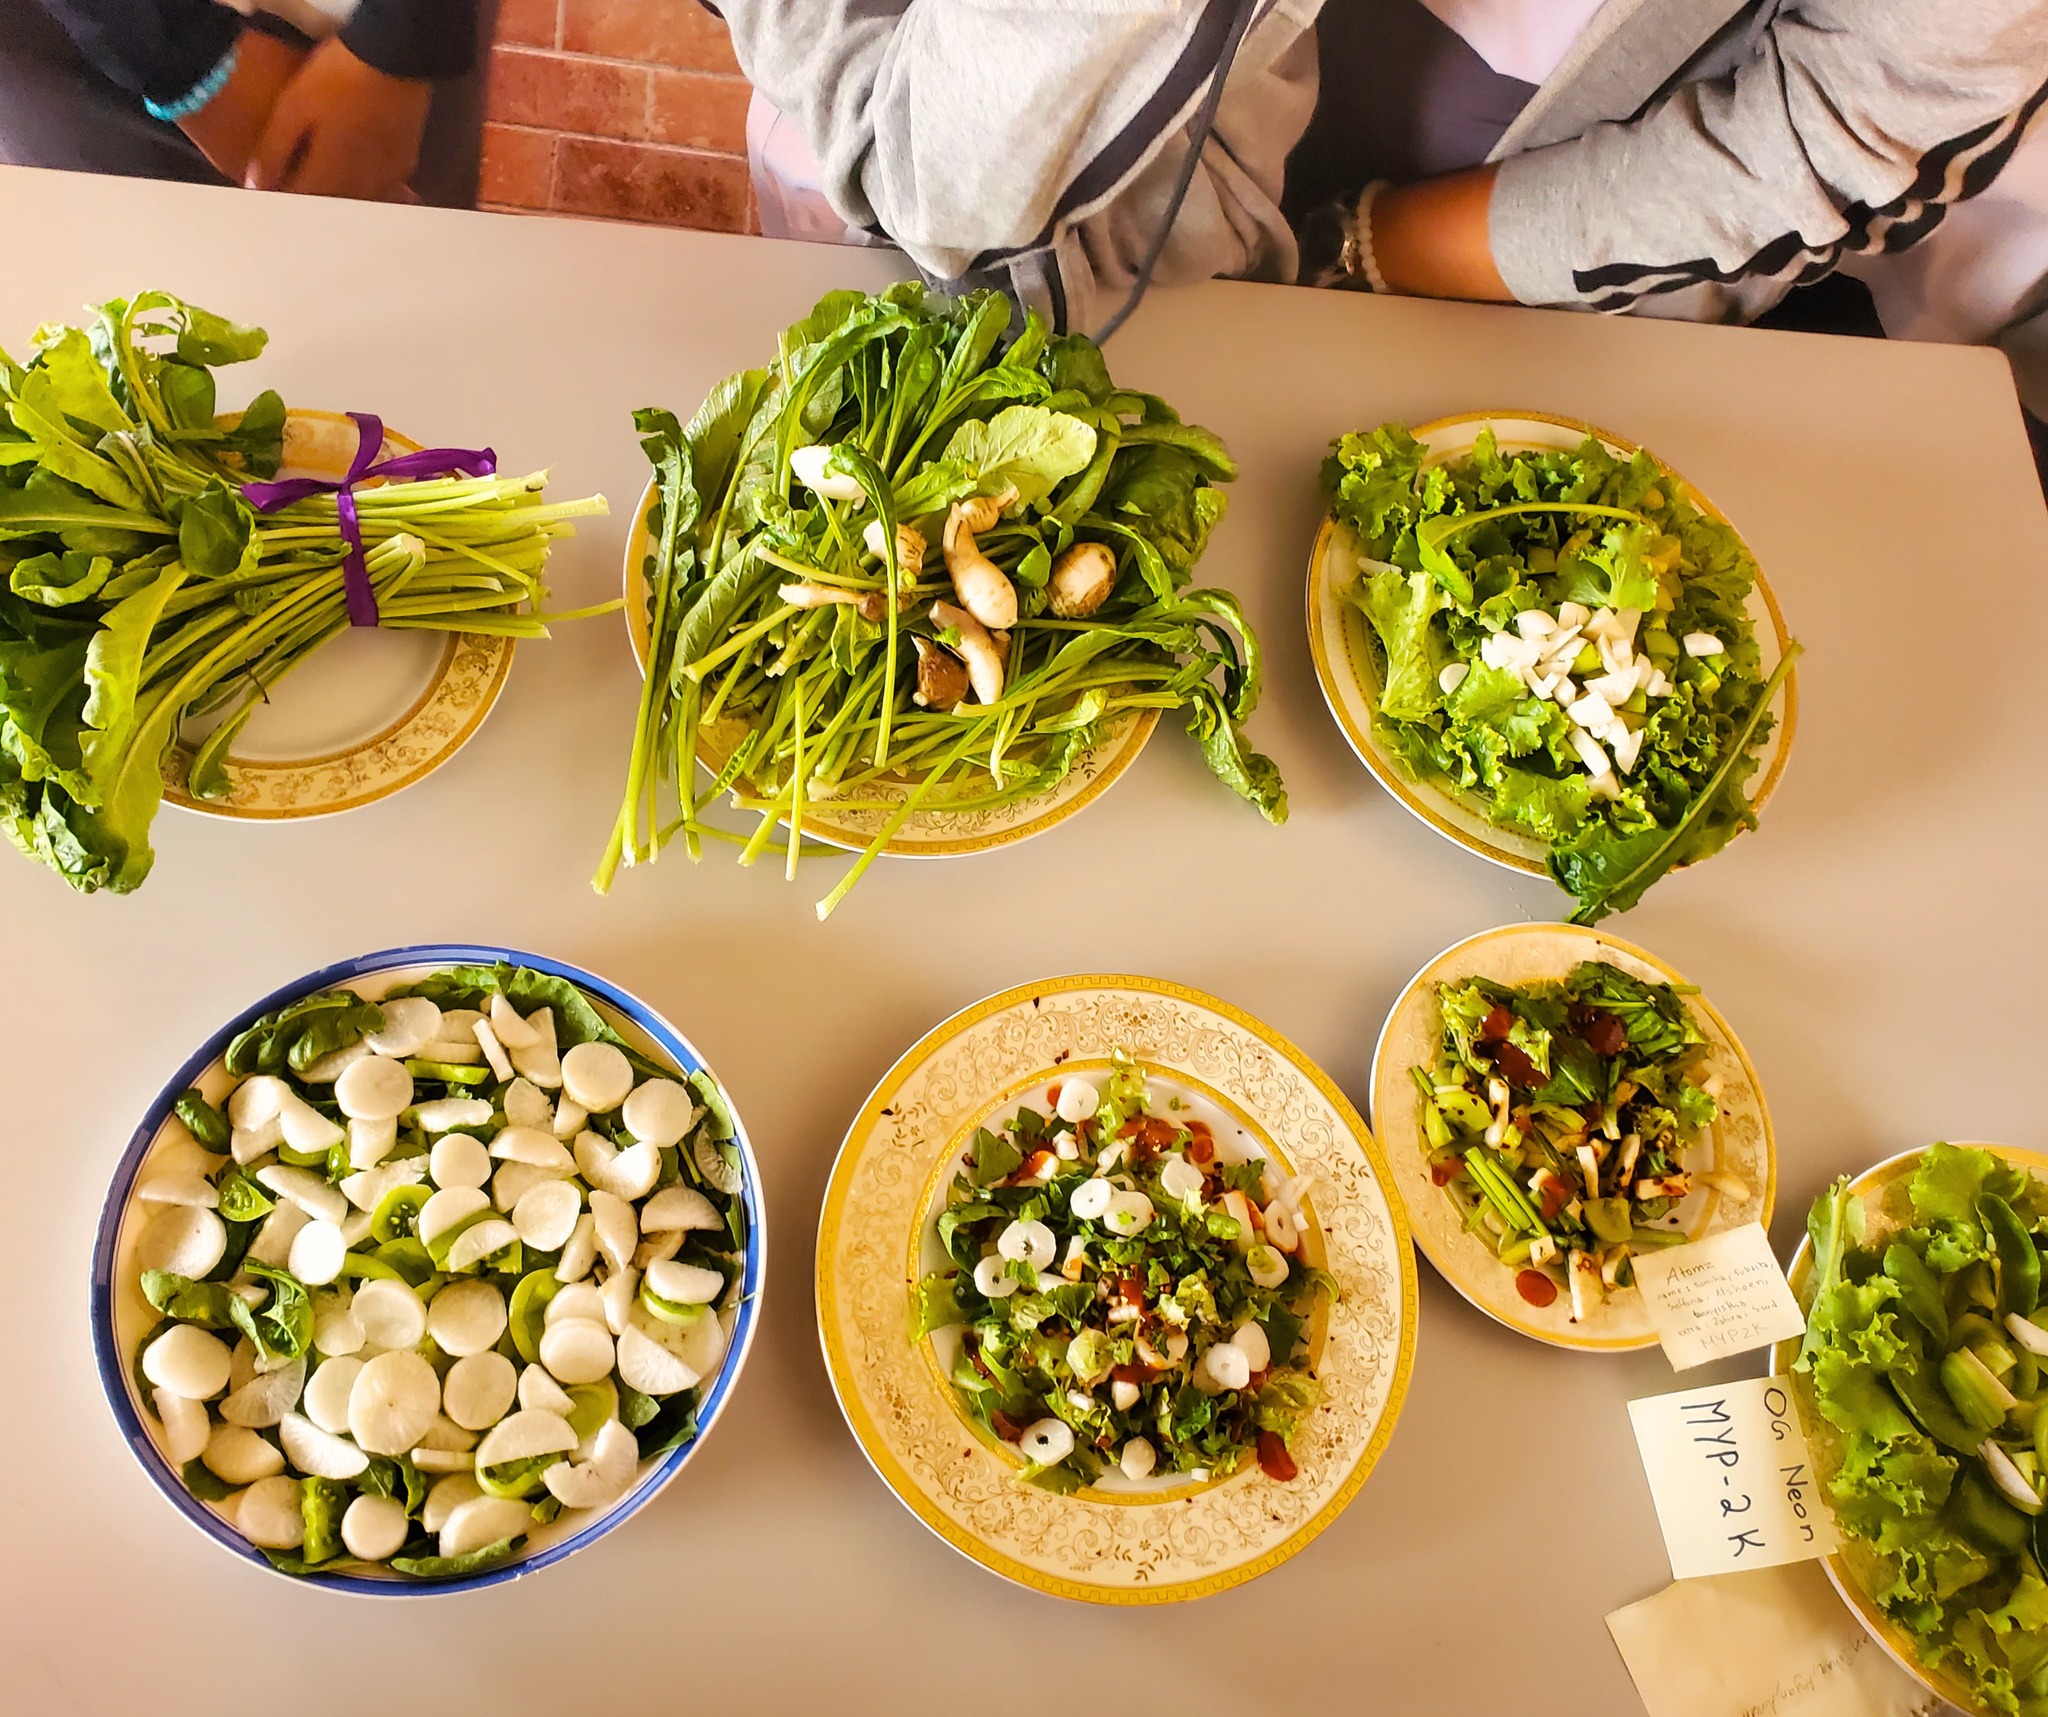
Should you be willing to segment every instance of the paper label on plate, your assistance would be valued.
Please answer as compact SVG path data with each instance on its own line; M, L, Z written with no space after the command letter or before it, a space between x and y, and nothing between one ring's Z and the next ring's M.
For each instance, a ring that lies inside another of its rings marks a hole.
M1686 1246L1632 1253L1632 1267L1647 1313L1674 1370L1682 1370L1759 1348L1803 1332L1805 1320L1762 1226L1754 1223L1723 1231Z
M1843 1604L1817 1565L1796 1565L1682 1581L1605 1619L1649 1717L1933 1717L1949 1707L1895 1665Z
M1805 1438L1786 1378L1758 1377L1632 1401L1629 1410L1675 1579L1683 1579L1823 1557L1837 1548L1832 1517L1819 1498Z

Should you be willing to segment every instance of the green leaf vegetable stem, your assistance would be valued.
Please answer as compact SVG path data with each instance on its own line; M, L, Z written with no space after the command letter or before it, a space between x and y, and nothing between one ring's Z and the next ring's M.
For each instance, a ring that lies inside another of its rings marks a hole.
M163 796L165 760L188 718L214 721L180 785L197 799L226 795L228 751L246 721L291 670L348 627L336 497L320 494L259 516L240 495L244 481L273 476L283 456L287 410L276 392L263 391L237 416L217 413L215 368L258 357L267 335L156 291L98 306L89 327L43 326L24 365L0 351L0 818L14 844L82 891L135 889L153 864L149 828ZM356 493L369 575L385 627L545 637L543 569L552 544L577 518L605 511L603 497L549 504L540 473L523 477L446 478L366 487Z
M786 871L794 876L807 806L880 815L880 831L818 908L827 916L913 813L980 812L1050 790L1116 725L1144 710L1181 709L1214 772L1274 823L1286 816L1280 775L1241 733L1261 693L1258 644L1229 593L1188 587L1236 469L1222 443L1153 396L1116 388L1095 345L1080 336L1050 337L1034 316L1005 344L1012 309L997 293L933 299L913 282L875 296L835 291L783 335L772 363L722 381L686 427L665 411L635 415L658 485L647 565L648 666L620 812L594 883L607 891L619 866L648 862L677 834L695 858L706 836L736 841L751 864L787 822ZM723 725L740 737L703 790L694 774L700 738ZM761 820L746 837L707 823L704 810L724 792Z

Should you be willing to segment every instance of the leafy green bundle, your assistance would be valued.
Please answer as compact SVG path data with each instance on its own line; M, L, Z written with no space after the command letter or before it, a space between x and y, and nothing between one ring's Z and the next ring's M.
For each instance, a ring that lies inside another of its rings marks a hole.
M2048 1486L2048 1318L2040 1305L2040 1248L2048 1231L2048 1193L2032 1176L1983 1150L1937 1143L1906 1182L1899 1224L1879 1240L1867 1239L1865 1202L1840 1181L1817 1200L1807 1220L1814 1251L1807 1330L1795 1363L1821 1416L1842 1435L1826 1484L1838 1522L1876 1572L1869 1594L1908 1635L1921 1658L1961 1680L1992 1710L2029 1717L2048 1715L2048 1586L2043 1579L2043 1495Z
M234 420L218 418L214 368L259 356L267 336L159 292L99 305L91 328L45 325L25 366L0 352L0 816L14 844L82 891L135 889L154 861L148 833L163 793L165 760L187 717L216 719L181 784L197 799L226 795L228 750L245 722L287 672L348 626L336 498L320 494L260 517L240 495L243 481L274 475L283 453L287 411L276 393L264 391ZM371 582L385 626L544 637L542 571L552 541L574 516L604 511L603 499L546 505L542 474L521 478L449 478L365 488L356 495Z
M1501 453L1489 429L1465 456L1429 464L1427 450L1400 424L1340 438L1322 471L1330 511L1354 532L1369 565L1347 597L1364 612L1381 665L1378 726L1409 774L1472 802L1497 825L1544 841L1552 877L1578 900L1576 923L1630 908L1668 870L1709 857L1756 820L1745 791L1774 720L1769 707L1798 650L1794 645L1766 679L1746 605L1758 572L1739 536L1694 505L1647 452L1620 460L1590 436L1575 449ZM1638 684L1597 715L1621 768L1567 712L1580 695L1640 662L1657 695ZM1506 657L1574 627L1585 635L1544 693Z
M977 812L1049 790L1115 725L1145 709L1182 709L1214 772L1277 823L1286 799L1274 765L1246 747L1240 728L1260 696L1258 647L1235 600L1223 591L1186 588L1236 470L1221 442L1152 396L1118 389L1085 337L1050 338L1035 317L1005 346L1010 304L992 292L938 301L913 282L874 296L835 291L783 336L772 364L722 381L686 428L660 410L635 415L660 486L647 565L648 665L622 806L595 883L606 891L619 865L648 861L679 831L694 858L705 835L741 840L702 821L701 811L725 791L762 816L741 857L751 864L784 818L793 877L806 806L883 814L881 831L818 910L827 915L912 813ZM962 626L940 549L958 506L979 497L994 520L970 543L1010 589L1016 620ZM1051 589L1060 557L1094 543L1115 572L1106 601L1064 617ZM707 791L694 780L700 738L722 720L744 730ZM967 696L964 656L999 651L990 696ZM793 471L792 454L813 455L807 479ZM678 809L666 818L661 793L672 781Z

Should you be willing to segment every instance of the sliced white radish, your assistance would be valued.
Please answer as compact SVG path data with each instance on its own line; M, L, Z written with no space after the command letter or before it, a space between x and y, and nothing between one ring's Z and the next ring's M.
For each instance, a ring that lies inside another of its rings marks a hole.
M287 1551L302 1545L304 1525L297 1482L279 1475L270 1475L251 1483L236 1501L234 1513L235 1526L251 1544L264 1549Z
M478 1467L489 1468L552 1453L568 1453L575 1450L579 1439L564 1416L541 1409L523 1409L503 1419L489 1430L475 1449Z
M481 1354L495 1346L507 1326L506 1300L497 1288L487 1281L473 1279L448 1283L436 1294L428 1306L427 1323L429 1333L444 1352L459 1357Z
M430 1172L435 1185L440 1188L466 1187L481 1188L489 1181L492 1165L490 1153L481 1141L466 1133L450 1132L440 1137L431 1149Z
M420 1438L415 1451L451 1451L466 1452L475 1449L478 1440L475 1433L459 1425L444 1413L438 1411Z
M586 1129L575 1138L573 1148L576 1170L591 1186L609 1190L609 1176L619 1151L613 1143L595 1130Z
M387 1560L402 1548L411 1530L404 1505L393 1497L360 1493L350 1504L341 1522L341 1535L345 1548L358 1559L375 1562Z
M227 1116L233 1129L256 1129L278 1116L284 1098L292 1094L284 1080L273 1075L255 1075L245 1080L232 1091L227 1101Z
M322 1114L294 1092L288 1090L280 1101L278 1116L285 1143L295 1150L304 1153L324 1152L343 1142L346 1136L342 1128Z
M282 1127L276 1116L272 1116L266 1121L250 1129L234 1128L231 1134L230 1152L237 1165L246 1167L275 1151L283 1141Z
M640 1209L640 1226L644 1233L675 1231L719 1231L725 1228L724 1220L708 1198L697 1189L678 1184L666 1188L650 1197Z
M678 1350L679 1327L666 1324L636 1304L630 1322L617 1342L617 1365L620 1377L627 1385L651 1396L667 1396L692 1387L700 1381L700 1374L685 1362Z
M178 1324L165 1331L142 1352L141 1368L149 1383L188 1400L204 1401L218 1394L230 1381L232 1354L227 1344L212 1334L191 1324Z
M581 1213L581 1198L573 1185L561 1180L549 1180L530 1187L521 1195L511 1214L512 1224L524 1244L543 1251L553 1251L564 1246L574 1229Z
M717 1270L672 1260L666 1260L649 1265L646 1283L652 1292L663 1300L682 1305L707 1305L715 1301L724 1290L724 1276Z
M424 1473L454 1473L470 1471L475 1465L473 1453L467 1450L449 1450L420 1447L414 1450L411 1457L417 1469Z
M543 1483L565 1507L588 1509L607 1508L619 1501L631 1487L638 1470L638 1448L632 1433L614 1418L600 1427L593 1440L589 1460L555 1463L544 1470Z
M416 1055L441 1032L442 1013L437 1004L425 997L404 997L384 1001L379 1004L384 1023L380 1030L367 1034L363 1041L376 1054L399 1059Z
M1048 1416L1026 1426L1019 1439L1019 1448L1036 1466L1049 1467L1064 1461L1073 1451L1075 1440L1073 1431L1064 1421Z
M174 1117L167 1120L147 1161L152 1173L195 1174L203 1178L210 1177L227 1159L226 1153L209 1152Z
M284 1471L284 1457L275 1446L248 1427L224 1424L214 1428L201 1458L208 1470L229 1485L251 1484Z
M1055 1107L1059 1118L1075 1126L1095 1115L1100 1103L1100 1096L1095 1084L1083 1078L1071 1077L1060 1080L1059 1093Z
M590 1195L590 1212L595 1221L597 1246L613 1270L628 1267L639 1238L638 1218L631 1204L613 1194L600 1190L593 1190Z
M598 1040L573 1046L561 1058L562 1087L570 1098L594 1114L604 1114L622 1105L634 1084L632 1066L618 1046Z
M160 1387L152 1390L152 1400L163 1429L163 1450L167 1459L175 1466L182 1467L204 1451L213 1429L203 1403Z
M352 1209L339 1226L344 1245L352 1251L370 1238L372 1230L371 1213Z
M587 1210L577 1221L556 1265L556 1278L563 1283L573 1283L588 1275L595 1261L597 1246L595 1218Z
M518 1242L517 1232L508 1221L492 1218L463 1230L450 1246L448 1254L448 1270L459 1273L474 1267L492 1255Z
M397 1126L395 1117L381 1120L352 1119L348 1124L350 1168L358 1172L370 1170L382 1162L396 1146Z
M518 1393L519 1375L511 1361L496 1351L482 1351L460 1358L443 1379L444 1413L459 1426L472 1431L484 1431L498 1422L511 1408Z
M1268 1369L1272 1361L1270 1342L1263 1327L1255 1322L1248 1320L1239 1326L1231 1338L1231 1343L1245 1353L1251 1372Z
M520 1407L554 1412L567 1419L575 1410L575 1404L567 1393L542 1364L529 1364L519 1374L517 1396Z
M474 1036L478 1046L496 1078L501 1081L508 1081L515 1077L515 1070L502 1043L488 1021L480 1021L474 1028Z
M562 1181L566 1176L554 1170L540 1168L524 1162L507 1162L500 1165L491 1182L492 1201L500 1212L509 1216L525 1193L533 1187L542 1183Z
M365 1344L364 1332L353 1311L352 1294L344 1289L313 1296L313 1346L319 1353L329 1356L353 1355Z
M345 1177L339 1184L344 1195L363 1212L373 1212L386 1194L399 1185L427 1184L429 1158L423 1154L379 1163L373 1168Z
M515 1077L502 1093L501 1104L508 1127L529 1129L550 1132L553 1124L554 1107L545 1094L524 1077Z
M465 1008L443 1010L433 1036L419 1053L427 1059L448 1060L453 1058L450 1052L466 1050L475 1058L474 1026L487 1017L481 1010Z
M664 1326L669 1332L668 1346L698 1375L700 1384L716 1374L727 1352L728 1336L724 1323L718 1315L706 1315L681 1326Z
M507 997L500 993L491 998L488 1011L488 1022L495 1035L507 1049L535 1047L542 1041L540 1031L519 1013Z
M431 1133L439 1133L465 1127L486 1126L492 1118L493 1111L489 1102L478 1098L452 1097L433 1100L415 1106L411 1112L422 1130Z
M638 1300L639 1274L628 1265L612 1270L599 1289L607 1327L616 1339L628 1326L631 1313Z
M404 1281L374 1277L359 1284L350 1306L368 1345L387 1350L412 1350L427 1332L427 1310L416 1291Z
M414 1102L414 1082L412 1074L401 1061L372 1053L350 1064L335 1082L335 1101L348 1118L378 1121L393 1120Z
M557 1035L552 1009L544 1006L527 1016L526 1022L535 1032L536 1040L532 1045L511 1047L510 1056L516 1072L538 1087L549 1090L559 1089L563 1082L561 1064L557 1051Z
M547 1303L544 1313L544 1326L581 1319L604 1322L604 1304L601 1291L588 1281L562 1285Z
M630 1204L646 1197L653 1189L660 1176L662 1166L659 1148L651 1143L639 1142L619 1153L613 1163L606 1189Z
M428 1532L437 1533L455 1508L467 1501L485 1494L470 1472L462 1471L437 1480L428 1491L421 1513L421 1524Z
M596 1383L609 1375L614 1365L615 1349L611 1334L605 1323L581 1318L551 1323L544 1328L539 1347L541 1362L550 1374L563 1385Z
M575 1166L570 1150L548 1130L519 1125L508 1125L500 1130L491 1141L490 1155L496 1159L523 1163L567 1173Z
M226 1230L220 1218L210 1209L191 1205L173 1204L158 1207L136 1242L134 1264L137 1271L162 1270L194 1280L204 1279L220 1262L226 1248Z
M644 1272L650 1264L675 1257L688 1236L681 1230L671 1230L650 1235L643 1239L634 1256L633 1267Z
M369 1457L359 1446L340 1435L325 1430L308 1418L296 1413L287 1413L277 1427L285 1455L292 1466L311 1477L336 1480L354 1479L367 1469Z
M201 1174L190 1172L159 1172L137 1185L134 1196L140 1202L210 1209L218 1206L218 1193L214 1185Z
M297 1205L286 1201L279 1203L263 1220L250 1244L246 1255L250 1259L277 1269L288 1267L290 1247L297 1235L312 1219Z
M501 1541L519 1536L530 1530L533 1524L529 1504L524 1501L493 1496L478 1496L460 1504L450 1513L438 1536L439 1552L443 1558L467 1555Z
M551 1129L556 1137L563 1140L572 1139L585 1128L588 1118L588 1111L565 1095L557 1099Z
M389 1351L368 1361L351 1386L348 1414L349 1428L359 1446L370 1453L393 1456L411 1451L435 1419L440 1407L440 1380L429 1363L414 1351Z
M430 1243L444 1233L454 1229L462 1222L490 1207L490 1198L479 1187L466 1185L441 1189L428 1198L418 1212L415 1225L416 1235L423 1244Z
M306 1367L304 1358L295 1358L279 1369L258 1372L220 1402L220 1414L223 1421L258 1429L276 1426L288 1411L297 1405L304 1386Z
M255 1177L262 1186L305 1211L308 1216L338 1224L346 1214L348 1205L345 1195L322 1175L308 1168L274 1163L258 1169Z
M340 1273L348 1251L348 1243L338 1223L324 1220L310 1220L293 1239L288 1255L288 1271L306 1285L325 1285L332 1282Z
M231 1356L228 1386L230 1392L241 1389L257 1375L257 1358L255 1346L247 1336L242 1336L236 1343Z
M306 1384L301 1405L307 1417L323 1430L338 1434L345 1432L348 1426L348 1404L353 1385L365 1362L351 1356L328 1358L315 1369Z
M675 1145L685 1136L697 1112L688 1088L669 1078L652 1078L637 1085L624 1101L621 1117L629 1133L638 1141L660 1147Z

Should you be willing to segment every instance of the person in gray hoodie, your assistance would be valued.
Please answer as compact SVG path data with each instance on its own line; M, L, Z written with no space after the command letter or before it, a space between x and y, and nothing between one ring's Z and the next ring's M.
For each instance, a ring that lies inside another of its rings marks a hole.
M1231 276L1712 320L1752 320L1793 289L1845 265L1865 275L1937 234L1949 210L1985 192L2013 158L2048 90L2048 4L2037 0L1595 0L772 0L723 0L737 54L759 93L810 145L819 191L852 227L896 244L933 280L1002 283L1064 327L1111 328L1148 284ZM1968 334L2031 355L2048 289L2048 221L2035 223L2037 259L2002 268L2001 307L1974 306ZM2029 404L2048 409L2048 362L2028 386ZM1941 319L1922 316L1914 332L1943 338Z

